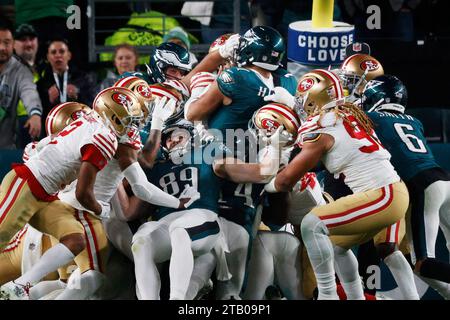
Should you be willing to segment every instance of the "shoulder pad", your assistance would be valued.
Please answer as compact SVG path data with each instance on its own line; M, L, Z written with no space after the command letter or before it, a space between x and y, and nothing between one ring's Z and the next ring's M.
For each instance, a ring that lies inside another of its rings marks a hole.
M225 70L218 76L218 80L224 84L230 84L235 83L235 73L231 70L227 69L229 70Z

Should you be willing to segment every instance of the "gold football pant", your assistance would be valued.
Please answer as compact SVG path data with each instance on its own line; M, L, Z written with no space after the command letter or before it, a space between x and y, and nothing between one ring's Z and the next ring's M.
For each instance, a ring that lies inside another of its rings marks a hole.
M17 232L24 227L27 222L32 218L35 213L49 205L51 203L37 200L32 193L28 185L27 181L17 176L14 170L11 170L4 178L0 187L0 252L4 249Z
M78 210L67 204L61 201L54 201L48 206L36 214L30 221L31 225L42 232L49 234L59 240L70 234L84 234L86 242L86 248L79 254L75 257L74 261L82 273L88 270L95 270L103 273L105 269L105 263L107 258L108 248L108 241L102 225L101 220L94 217L86 211Z
M354 194L339 199L326 205L314 208L312 213L319 217L325 224L329 231L332 242L340 247L348 249L355 245L364 243L377 235L378 241L393 237L397 234L397 238L400 233L400 227L405 225L403 220L409 203L409 197L407 189L403 182L398 182L381 188ZM392 226L400 221L400 225Z

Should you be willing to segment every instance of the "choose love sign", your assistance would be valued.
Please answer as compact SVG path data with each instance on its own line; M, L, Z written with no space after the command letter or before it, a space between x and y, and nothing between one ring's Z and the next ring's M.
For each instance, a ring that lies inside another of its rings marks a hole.
M354 36L354 26L340 22L333 22L333 28L313 28L310 21L298 21L290 24L288 32L288 58L293 61L303 64L318 65L336 65L342 63L345 58L345 49L347 45L353 42Z

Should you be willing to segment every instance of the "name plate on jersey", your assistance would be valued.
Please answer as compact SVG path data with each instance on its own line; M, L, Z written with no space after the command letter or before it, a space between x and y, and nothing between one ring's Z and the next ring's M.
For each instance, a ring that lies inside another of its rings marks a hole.
M341 64L345 58L345 49L347 45L353 42L354 36L354 26L341 22L333 22L333 28L313 28L310 21L298 21L290 24L288 32L288 58L301 64L312 65L324 65L324 66Z

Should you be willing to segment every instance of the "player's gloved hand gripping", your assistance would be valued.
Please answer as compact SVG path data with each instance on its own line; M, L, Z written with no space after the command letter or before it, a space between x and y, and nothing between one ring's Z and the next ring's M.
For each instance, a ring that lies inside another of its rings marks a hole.
M274 89L274 93L270 95L268 95L264 97L264 101L271 101L283 104L289 106L290 108L294 108L295 104L295 97L288 92L285 88L281 87L275 87Z
M174 112L177 101L173 99L167 99L167 96L160 99L156 99L152 114L151 126L151 130L157 130L161 131L164 123Z
M238 47L240 39L240 35L238 34L233 34L235 35L230 36L223 45L219 47L218 51L220 55L223 59L231 59L236 48Z
M179 209L186 209L193 203L200 198L200 194L196 189L196 188L192 186L186 185L185 188L180 195L179 199L180 203Z

